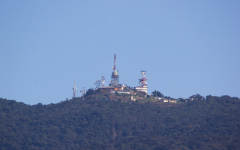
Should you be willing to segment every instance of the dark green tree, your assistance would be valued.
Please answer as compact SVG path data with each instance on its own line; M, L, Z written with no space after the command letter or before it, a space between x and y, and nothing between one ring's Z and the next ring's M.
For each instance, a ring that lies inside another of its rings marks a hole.
M156 105L152 102L144 103L124 102L122 97L117 97L123 101L118 102L117 99L104 101L102 100L95 100L95 96L87 96L85 101L78 98L58 103L45 105L39 104L30 106L26 104L0 98L0 149L67 149L82 149L87 150L96 149L101 150L110 149L114 150L121 149L194 149L240 149L240 132L239 134L240 125L240 98L225 95L220 97L208 95L205 100L193 100L186 103L174 104L168 104L157 102L160 105ZM200 94L195 96L201 99Z
M155 90L155 91L152 92L152 95L155 97L164 97L164 95L160 92Z
M204 97L199 94L197 94L190 96L189 99L194 100L205 100L205 97Z
M86 96L91 95L96 93L94 89L91 88L87 90L86 95Z

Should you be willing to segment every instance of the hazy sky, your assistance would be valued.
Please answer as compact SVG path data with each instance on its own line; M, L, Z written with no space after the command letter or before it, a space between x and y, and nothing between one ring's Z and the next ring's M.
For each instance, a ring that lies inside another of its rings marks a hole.
M74 78L79 92L82 87L94 88L94 82L102 76L106 76L106 83L109 84L113 65L113 55L117 53L117 67L120 77L120 83L127 83L130 87L138 86L138 80L141 76L140 70L147 70L149 93L156 89L165 95L177 98L181 97L185 98L195 94L220 96L225 95L240 97L240 22L240 0L203 0L199 1L183 0L152 0L148 1L134 0L129 1L125 0L117 1L110 0L96 1L83 1L79 0L63 1L56 1L42 0L38 1L26 0L22 1L12 0L1 0L0 6L0 97L14 100L28 104L34 104L41 103L45 104L56 103L72 97Z

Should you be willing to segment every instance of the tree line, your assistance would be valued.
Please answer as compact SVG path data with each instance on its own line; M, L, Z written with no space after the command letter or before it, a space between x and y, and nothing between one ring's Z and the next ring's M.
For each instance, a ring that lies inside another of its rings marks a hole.
M131 103L118 101L89 99L84 101L80 99L75 99L54 104L44 105L40 103L32 106L17 102L13 100L0 99L0 149L240 149L240 115L240 99L235 97L225 96L219 97L208 95L205 100L196 100L176 106L165 107L157 106L150 102L143 104L137 102Z

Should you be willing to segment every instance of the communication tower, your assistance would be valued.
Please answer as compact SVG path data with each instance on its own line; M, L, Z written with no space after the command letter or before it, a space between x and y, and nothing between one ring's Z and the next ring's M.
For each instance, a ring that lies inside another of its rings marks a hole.
M102 80L95 80L97 81L93 84L96 85L96 89L98 89L100 87L104 87L105 83L105 76L101 76L102 78Z
M73 93L73 97L71 98L76 98L76 93L77 89L75 83L75 79L74 82Z
M102 79L101 82L103 88L105 85L105 76L102 76Z
M101 85L102 81L100 80L95 80L97 81L93 84L96 85L96 89L98 89Z
M82 87L82 90L79 91L82 93L83 100L84 100L84 96L86 92L85 87Z
M110 85L113 86L118 86L119 84L119 77L118 73L116 69L116 54L114 54L114 67L112 67L113 72L112 73L111 77L111 81Z
M145 77L146 71L140 71L141 73L141 77L143 78L139 79L139 83L141 87L146 86L147 86L147 78Z
M138 91L139 91L143 92L147 94L148 90L147 82L147 78L145 77L146 73L146 71L140 71L141 73L141 77L143 78L139 79L139 83L141 85L134 88Z

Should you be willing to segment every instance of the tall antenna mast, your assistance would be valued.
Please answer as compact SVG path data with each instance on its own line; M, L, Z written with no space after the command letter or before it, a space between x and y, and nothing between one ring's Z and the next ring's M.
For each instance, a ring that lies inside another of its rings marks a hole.
M75 84L75 80L74 78L74 82L73 93L73 98L76 98L76 93L77 89Z
M116 71L116 54L114 54L114 71Z
M101 82L103 88L105 85L105 76L102 76L102 81L101 79L102 84Z
M116 69L116 54L114 54L114 67L112 67L113 71L111 77L110 87L111 86L118 86L119 84L119 77L118 73Z

